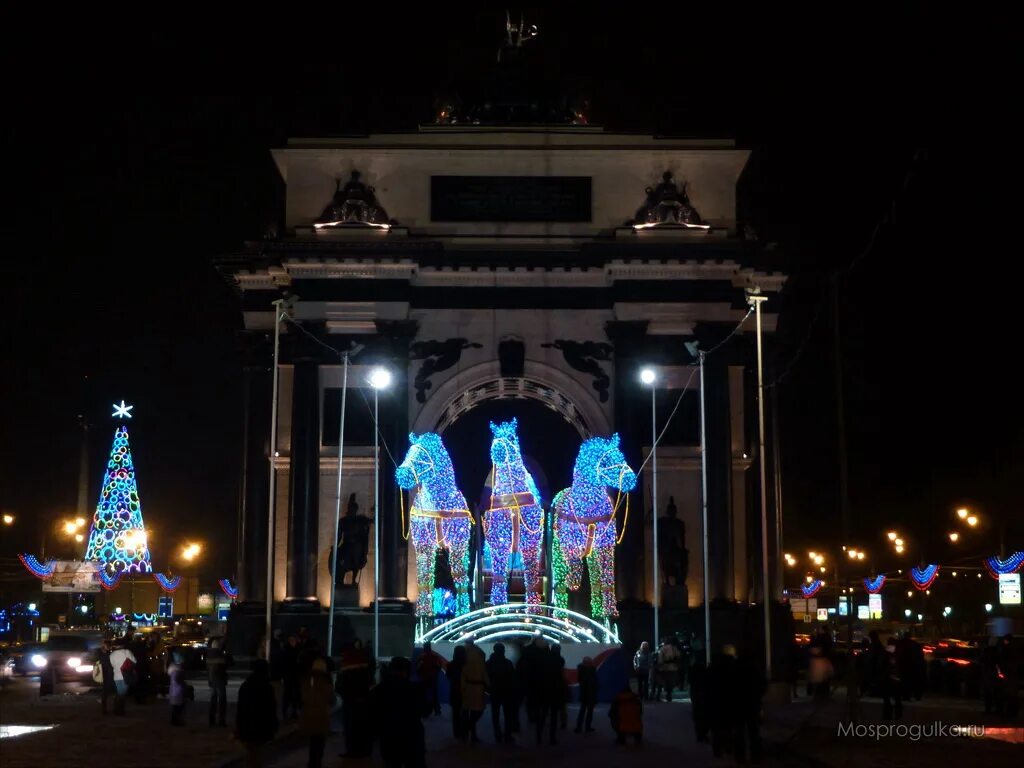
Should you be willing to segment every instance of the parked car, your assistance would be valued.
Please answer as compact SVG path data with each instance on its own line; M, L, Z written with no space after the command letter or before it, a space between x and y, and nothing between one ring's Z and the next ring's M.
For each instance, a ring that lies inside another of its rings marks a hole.
M171 652L176 650L181 653L184 658L186 668L205 668L206 651L208 647L207 628L202 620L188 619L183 619L175 622L173 636L165 639Z

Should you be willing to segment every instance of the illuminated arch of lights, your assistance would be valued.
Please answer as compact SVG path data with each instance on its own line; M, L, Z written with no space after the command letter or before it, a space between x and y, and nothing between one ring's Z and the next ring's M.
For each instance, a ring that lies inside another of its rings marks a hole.
M939 568L939 564L929 564L923 568L919 568L915 566L911 568L911 580L916 589L922 591L928 589L938 576Z
M164 592L172 594L178 589L182 581L182 577L178 575L172 577L168 577L162 573L154 573L153 576L154 580L158 582Z
M108 572L104 567L98 570L101 587L108 591L115 589L119 584L123 574L123 571Z
M870 594L877 594L881 592L886 580L886 576L884 574L880 574L872 578L864 578L863 581L866 591Z
M52 575L55 565L56 560L50 559L45 563L41 563L34 555L28 554L18 554L18 558L27 570L34 576L40 579L47 579Z
M808 584L801 585L801 590L803 597L810 598L816 595L824 585L823 581L819 579L816 579Z
M461 642L472 639L476 642L488 642L519 637L533 636L538 633L549 641L563 643L597 643L616 644L620 642L617 630L611 625L602 624L587 616L558 606L516 603L482 608L454 618L417 635L416 642Z
M995 556L989 557L984 559L984 564L989 573L993 578L998 580L999 575L1016 573L1024 567L1024 552L1017 551L1005 559Z
M225 578L223 578L218 580L218 584L223 593L228 597L233 600L237 599L239 592L238 588L232 584L230 580Z

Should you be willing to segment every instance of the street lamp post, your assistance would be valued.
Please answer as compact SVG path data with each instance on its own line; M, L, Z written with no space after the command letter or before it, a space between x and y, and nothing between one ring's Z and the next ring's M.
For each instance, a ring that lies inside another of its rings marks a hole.
M381 524L379 499L380 495L380 484L379 475L380 457L379 450L380 442L378 406L379 398L379 391L389 386L392 377L389 371L383 368L376 368L370 374L369 381L374 391L374 430L375 434L374 457L374 538L375 542L374 561L374 664L379 658L379 610L380 588L380 568Z
M275 528L274 524L276 496L276 476L275 459L277 451L277 426L279 379L280 326L284 303L282 298L273 302L275 316L274 331L271 431L269 453L270 474L269 485L266 578L265 645L265 658L269 662L271 654L272 628L273 575L274 537Z
M771 650L770 603L768 547L767 500L766 471L763 368L763 356L761 306L768 297L757 294L753 294L748 297L749 302L754 305L756 317L757 366L758 386L759 458L760 478L762 549L762 589L764 620L765 662L766 675L769 681L772 677Z
M348 372L349 366L349 355L347 351L343 355L343 370L340 403L338 456L338 466L336 484L336 509L332 551L331 574L332 578L328 626L327 647L327 654L329 658L333 652L333 634L336 597L338 542L341 510L342 478L345 416Z
M652 562L653 584L653 644L654 648L659 647L659 636L660 581L658 557L657 498L657 439L656 416L656 390L655 386L657 375L654 369L649 367L643 369L640 374L641 382L651 387L651 419L652 501L652 528L653 542Z

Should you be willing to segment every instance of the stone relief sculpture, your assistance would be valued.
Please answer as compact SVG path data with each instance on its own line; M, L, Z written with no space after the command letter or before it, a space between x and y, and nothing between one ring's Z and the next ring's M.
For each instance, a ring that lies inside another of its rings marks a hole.
M343 187L339 178L336 183L336 191L332 200L314 223L315 230L346 226L388 228L395 223L389 219L387 213L377 200L374 187L367 185L360 180L361 175L359 171L353 170L348 181Z
M646 187L647 200L636 212L633 220L627 223L637 229L664 226L710 230L691 203L686 191L686 182L681 190L673 180L672 171L665 171L662 177L662 182L655 187Z
M561 350L566 363L576 370L591 375L594 379L592 386L598 393L600 402L607 402L609 395L610 378L598 361L610 361L614 346L608 343L591 341L581 342L563 339L557 339L552 343L546 343L541 347Z
M450 338L443 341L430 340L414 342L410 347L409 357L413 360L424 360L414 380L417 402L422 403L426 402L428 389L432 387L432 383L428 379L436 373L446 370L457 364L461 357L463 350L483 347L478 343L470 342L464 338Z

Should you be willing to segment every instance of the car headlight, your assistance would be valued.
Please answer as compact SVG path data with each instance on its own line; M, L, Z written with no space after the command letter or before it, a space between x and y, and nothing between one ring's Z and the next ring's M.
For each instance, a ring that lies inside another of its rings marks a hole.
M45 657L39 654L33 654L30 659L33 666L39 668L46 667L47 661Z
M77 657L71 657L67 659L67 664L69 667L76 668L81 665L81 659Z

